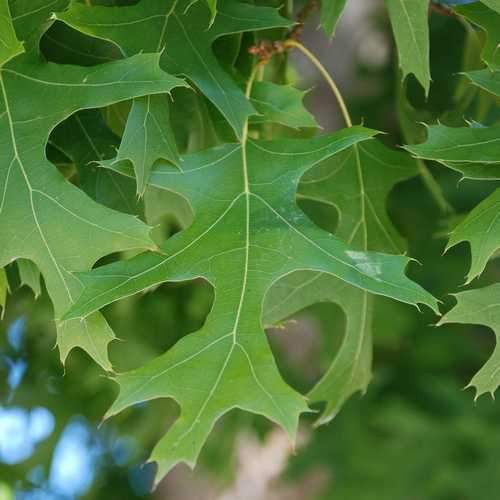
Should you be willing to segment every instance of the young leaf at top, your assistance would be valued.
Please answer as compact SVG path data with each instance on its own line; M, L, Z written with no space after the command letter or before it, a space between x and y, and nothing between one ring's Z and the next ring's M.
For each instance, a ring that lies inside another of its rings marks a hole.
M298 198L335 206L339 213L339 222L336 234L356 250L379 251L398 254L404 251L403 241L389 219L386 209L387 195L397 183L416 175L417 171L416 162L406 153L391 150L375 139L356 145L329 159L308 172L300 184ZM337 303L345 312L347 321L345 334L339 349L326 373L309 394L310 401L327 401L319 420L320 424L327 422L337 414L345 400L358 391L364 392L371 378L372 350L372 320L373 298L366 292L330 275L302 271L300 275L287 277L273 288L266 300L265 324L274 324L316 302L328 301Z
M160 165L152 173L150 183L157 188L175 191L188 200L195 215L192 225L166 242L160 254L146 253L127 261L104 266L77 276L85 286L84 292L65 317L78 321L109 303L166 281L182 281L204 276L215 288L215 301L202 329L183 338L162 356L133 371L118 375L119 396L107 414L112 415L135 403L161 397L172 397L179 403L182 413L152 452L152 459L158 463L160 479L177 462L193 465L208 434L219 417L235 407L263 415L282 425L290 435L294 435L299 415L307 409L305 399L285 384L278 371L262 329L262 306L265 295L274 282L297 270L319 271L331 274L355 286L413 304L424 303L435 309L436 300L404 275L407 257L352 251L339 239L315 226L294 203L296 187L303 173L319 162L375 134L358 126L330 135L307 140L256 141L245 138L241 144L228 144L184 157L181 163L182 169Z
M159 70L158 55L139 55L126 60L88 68L45 63L34 57L25 55L17 57L0 69L0 135L2 146L0 153L0 230L4 238L0 252L0 267L20 258L29 259L40 269L54 305L56 318L73 303L81 289L81 285L71 272L89 269L102 256L121 250L136 248L150 248L154 246L148 234L149 228L135 218L109 210L94 202L64 178L46 158L45 149L51 129L79 109L104 106L122 100L147 94L166 93L183 82ZM97 313L81 321L57 321L58 343L63 361L73 347L80 346L105 368L111 368L107 356L107 345L113 336L103 317ZM38 96L27 104L26 96Z
M493 352L491 356L482 368L474 376L467 387L475 387L476 391L476 399L484 393L489 393L493 396L500 383L500 350L499 346L500 338L500 284L497 283L480 289L469 290L455 295L457 302L456 306L441 319L438 325L453 323L474 324L486 326L492 329L496 337L496 344Z
M430 84L429 41L428 14L429 0L384 0L388 10L397 47L400 65L404 78L410 73L414 74L428 95Z
M23 51L23 44L17 39L10 13L8 0L0 0L0 67L2 65Z
M229 74L222 69L211 48L215 40L223 35L277 27L290 27L292 23L278 15L275 9L255 6L247 3L240 3L234 0L218 1L218 13L213 23L209 28L210 12L205 2L199 1L193 4L190 0L170 0L163 2L156 0L143 0L136 5L125 7L88 7L81 3L73 3L68 11L57 15L58 19L87 34L114 42L127 55L143 52L161 52L161 67L167 72L188 77L221 112L230 124L237 136L241 137L245 121L249 115L255 114L255 110L245 97L243 92Z
M331 37L334 35L336 26L339 19L345 7L347 0L321 0L321 6L320 21L323 28L327 36Z

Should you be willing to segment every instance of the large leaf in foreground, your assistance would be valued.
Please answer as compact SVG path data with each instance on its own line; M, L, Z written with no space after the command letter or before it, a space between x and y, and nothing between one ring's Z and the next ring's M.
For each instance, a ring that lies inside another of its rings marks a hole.
M229 144L184 157L181 170L166 166L156 169L151 176L151 185L177 192L189 201L195 214L192 225L166 242L161 254L147 253L130 260L102 267L78 276L85 285L84 293L66 316L77 321L108 303L166 281L180 281L203 277L215 286L215 302L203 328L181 340L165 354L136 370L119 375L120 394L107 415L112 415L138 402L160 397L172 397L180 404L181 414L153 451L152 459L158 462L160 478L176 463L183 462L193 465L210 430L221 415L235 407L263 415L282 425L291 436L295 433L299 415L307 409L305 399L285 384L278 371L264 334L261 321L263 300L270 286L283 276L298 270L314 270L331 274L356 286L414 304L421 302L435 308L435 299L404 275L407 257L372 254L349 250L345 243L314 225L294 203L296 187L303 173L316 164L362 140L369 138L375 133L359 126L336 134L313 139Z
M336 207L339 212L339 222L336 235L347 241L354 249L400 253L404 251L404 244L388 217L386 207L388 194L397 183L415 175L417 171L416 162L406 153L390 150L377 140L356 145L322 163L307 173L300 185L298 197ZM336 415L347 398L357 391L364 392L371 378L372 352L372 320L373 298L366 292L330 275L303 271L298 275L293 275L283 280L272 289L266 301L265 323L273 324L316 302L330 301L339 304L346 314L346 329L341 345L328 370L309 395L311 401L327 401L319 421L324 424Z
M470 290L456 294L457 303L455 307L442 318L438 325L450 323L474 324L487 326L494 331L496 338L496 344L492 355L480 370L472 379L467 387L475 387L476 391L476 398L485 393L489 393L493 396L495 391L500 384L500 350L499 346L500 324L500 284L497 283L480 289Z
M87 270L102 256L121 250L133 248L151 248L153 244L148 235L148 228L137 219L105 208L94 202L81 191L67 181L45 157L45 148L51 130L60 122L79 109L102 106L122 100L151 93L166 92L183 82L164 73L159 68L157 55L139 55L126 60L90 68L51 64L20 56L3 67L0 72L0 228L2 243L0 250L0 267L20 258L30 259L41 270L55 308L56 318L71 305L80 292L82 286L70 271ZM95 314L82 321L58 322L58 343L63 360L72 347L81 346L105 368L111 368L107 356L107 344L114 336L101 315ZM28 101L25 96L38 96Z
M241 136L244 124L248 116L256 112L245 97L243 92L232 78L222 68L210 47L218 37L229 34L275 27L287 27L291 25L290 21L280 17L275 9L255 6L230 0L220 1L217 8L218 12L213 24L209 27L210 13L205 1L194 3L190 0L173 1L143 0L137 4L127 7L112 7L86 6L80 3L73 3L68 11L58 15L58 19L89 35L111 41L121 48L124 53L128 55L144 52L156 52L162 50L161 67L170 73L186 75L221 112L232 126L237 136Z

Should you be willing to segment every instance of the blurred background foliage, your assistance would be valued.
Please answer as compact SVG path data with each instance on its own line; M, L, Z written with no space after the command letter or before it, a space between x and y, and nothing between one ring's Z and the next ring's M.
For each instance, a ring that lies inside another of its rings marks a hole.
M100 420L118 389L83 352L73 350L64 369L57 354L49 301L42 290L37 300L24 282L36 287L38 276L19 277L15 269L8 269L12 291L0 330L0 500L19 499L252 499L474 500L495 498L500 488L500 407L486 396L474 403L472 391L461 390L493 350L494 335L486 328L470 325L431 326L437 319L430 313L377 297L374 333L374 377L366 395L353 397L330 424L313 430L314 414L304 417L296 454L281 433L260 418L235 411L217 423L194 473L180 466L150 495L153 467L144 463L152 446L179 411L174 402L161 400L135 407L100 425ZM312 17L303 38L336 77L345 94L354 121L389 133L382 139L391 146L422 141L426 134L419 122L441 121L451 126L473 120L490 125L500 121L498 102L465 84L459 72L476 66L484 35L453 16L430 13L432 87L428 99L412 77L401 86L388 20L380 2L350 1L331 43L316 29L317 19ZM459 174L436 164L427 165L449 204L438 203L421 176L398 184L389 197L388 214L409 243L409 254L421 263L411 263L408 274L442 300L447 311L455 301L447 292L460 290L470 257L468 245L460 244L443 255L448 232L466 212L498 187L496 182L459 181ZM198 281L185 284L160 285L154 292L120 301L104 311L120 340L111 344L110 353L116 371L131 369L165 351L181 337L201 327L214 295L207 283ZM88 162L112 155L110 136L118 144L129 105L124 103L102 111L80 112L78 119L84 121L89 113L97 113L103 130L95 130L96 137L107 136L106 147L93 155L82 141L76 151L60 151L57 134L78 134L71 118L54 132L47 152L59 169L102 203L127 212L138 212L155 227L158 241L188 224L192 215L180 200L149 190L143 202L137 202L133 183L91 167ZM313 305L267 333L286 379L305 392L321 377L341 341L345 320L342 310L333 304L324 303ZM232 133L214 108L199 95L181 88L174 91L173 121L181 150L196 150L220 140L231 140ZM282 56L266 69L266 78L310 89L305 103L326 130L341 127L338 111L324 84L300 56L293 55L288 66ZM70 39L88 64L120 56L111 45L82 36L55 22L40 43L47 59L63 63L72 62L72 49L58 42ZM217 42L216 52L221 61L233 64L242 82L252 62L245 49L255 41L250 34ZM334 231L337 217L336 211L303 201L303 209L320 225ZM481 285L500 280L498 264L493 260L481 279ZM98 186L119 181L121 196L103 198ZM310 130L293 131L264 124L263 134L311 134Z

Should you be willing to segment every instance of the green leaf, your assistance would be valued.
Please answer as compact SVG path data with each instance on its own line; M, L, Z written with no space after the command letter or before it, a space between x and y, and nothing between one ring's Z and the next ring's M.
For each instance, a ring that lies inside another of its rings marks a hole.
M371 250L395 253L404 251L403 241L389 219L386 209L387 196L396 184L417 174L416 162L408 154L390 150L378 141L367 141L344 151L308 172L301 183L298 198L335 206L339 213L339 223L336 234L358 250ZM344 310L347 320L346 330L340 347L327 372L309 394L311 401L327 401L326 406L318 422L326 423L336 415L345 401L357 391L365 392L371 377L372 351L372 320L373 298L365 291L349 285L341 280L324 274L303 272L284 280L271 290L265 317L266 323L273 324L314 303L328 301L337 303Z
M454 230L451 234L447 249L463 241L469 241L471 248L471 266L467 278L467 284L482 273L489 259L500 246L500 220L498 216L498 208L500 205L500 188L493 193L475 207Z
M289 85L279 85L269 82L255 82L252 90L251 101L255 108L259 114L251 118L250 122L254 124L265 123L278 123L296 129L304 127L318 128L319 126L314 118L303 105L303 100L306 93L295 88Z
M429 0L384 0L388 10L399 56L399 62L404 78L410 73L414 74L425 90L428 95L430 84L429 41L428 14Z
M500 53L498 49L500 42L500 13L496 12L477 2L473 4L461 6L455 8L456 12L462 15L468 20L480 27L485 32L486 40L481 55L482 59L489 65L495 67L500 66Z
M20 258L16 262L18 268L21 286L27 286L33 291L35 298L39 297L41 293L41 279L40 272L36 266L32 261L25 259Z
M0 180L0 230L3 236L0 258L1 267L19 258L29 259L40 269L55 307L56 319L71 305L81 290L81 284L70 272L90 269L99 258L110 253L131 248L150 248L154 246L148 235L149 229L137 219L105 208L94 202L81 191L63 178L45 156L45 148L50 132L55 126L77 110L102 106L122 100L147 94L167 92L181 82L159 70L158 55L139 55L129 59L89 68L45 63L26 56L19 56L0 70L0 135L3 145L0 154L1 175ZM95 314L82 321L56 321L58 328L58 343L63 361L73 347L80 346L105 368L111 368L107 356L107 345L114 336L101 315ZM27 104L26 96L38 96Z
M140 52L156 52L162 50L161 67L170 73L186 75L221 112L231 125L237 136L241 137L243 126L248 116L256 112L236 83L222 68L211 48L214 41L223 35L275 27L289 27L292 23L278 15L277 10L228 0L218 2L218 12L214 22L209 28L210 13L205 2L197 2L191 6L191 0L159 2L155 0L143 0L136 5L128 7L88 7L79 3L73 3L70 9L57 17L71 26L87 34L114 42L127 55L136 54Z
M496 344L492 355L478 373L474 375L467 387L474 387L476 390L476 399L484 393L490 393L494 398L494 393L500 384L500 351L499 347L500 333L500 303L498 298L500 297L500 284L498 283L479 289L465 291L454 295L457 300L456 306L443 317L438 324L438 326L449 323L457 323L483 325L490 328L494 331L496 338Z
M299 415L307 409L305 399L285 384L278 371L264 334L261 320L263 299L273 283L292 272L303 269L328 273L358 287L414 304L423 303L435 308L435 299L404 275L407 257L352 251L339 239L315 226L294 203L295 190L301 176L311 167L360 141L370 138L374 132L358 126L335 134L307 140L259 141L222 146L184 157L180 169L161 164L152 173L150 183L157 188L175 191L188 200L195 214L194 221L188 228L167 241L160 254L147 253L127 261L104 266L77 276L86 285L83 294L66 315L67 319L78 321L109 303L166 281L182 281L203 277L216 288L215 302L202 330L183 338L166 353L136 370L119 375L120 394L107 415L112 415L135 403L161 397L173 397L181 406L181 415L154 449L152 459L158 463L160 479L177 462L193 465L208 434L219 417L234 407L264 415L282 425L291 437L295 433Z
M496 12L500 13L500 0L481 0L482 3L486 5L491 9L495 10Z
M327 36L331 37L334 35L336 26L339 19L344 9L346 4L346 0L321 0L321 8L320 21L323 28Z
M427 127L428 133L427 140L421 144L403 147L417 157L428 160L432 160L447 164L451 163L494 164L500 163L500 126L486 127L461 127L453 128L440 125L436 125Z
M0 66L1 66L17 55L23 52L23 45L19 41L16 36L10 13L8 0L0 0Z
M462 178L480 180L494 180L500 178L500 158L498 154L500 143L498 136L500 127L484 127L473 124L469 127L452 128L440 125L427 127L428 135L425 143L404 147L417 157L437 161L461 174Z
M466 76L477 86L496 96L500 97L500 71L492 71L488 69L476 71L465 73ZM500 22L500 15L499 20Z
M170 118L168 97L164 95L155 96L147 96L133 101L122 140L116 158L101 163L113 164L117 162L130 161L133 165L137 182L137 194L143 196L151 170L155 162L162 159L178 164L179 154L170 122Z
M471 162L467 163L451 162L444 162L443 164L461 174L463 179L482 180L500 180L500 164L491 164L475 163Z

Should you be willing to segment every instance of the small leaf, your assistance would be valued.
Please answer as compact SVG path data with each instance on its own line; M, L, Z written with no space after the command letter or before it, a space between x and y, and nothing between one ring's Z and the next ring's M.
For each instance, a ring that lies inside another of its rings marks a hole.
M499 346L500 338L500 284L497 283L483 288L462 292L455 295L457 302L456 306L441 319L438 325L454 323L484 325L492 329L496 337L496 344L493 353L486 363L472 379L467 387L475 387L476 391L476 398L485 393L489 393L493 396L500 383L500 350Z
M331 37L334 35L337 23L345 7L347 0L321 0L321 8L320 21L323 28L327 36Z
M500 220L499 216L500 198L500 189L497 190L476 206L454 230L451 235L447 248L454 246L463 241L469 241L471 248L471 266L467 278L467 284L481 274L490 258L500 246Z
M429 41L428 13L429 0L384 0L388 10L399 56L399 63L403 73L403 79L410 73L414 74L425 90L428 95L430 84Z
M428 138L423 144L403 146L404 148L419 158L441 162L445 164L451 163L496 164L500 163L500 126L488 127L461 127L453 128L441 125L428 126Z
M302 101L306 93L288 85L279 85L269 82L255 82L252 91L251 101L255 108L259 114L251 118L250 122L255 124L262 123L278 123L293 128L300 128L305 127L318 128L319 126L314 118L307 110L304 106Z
M155 162L159 160L166 160L178 165L179 155L173 132L171 128L168 97L164 95L155 96L148 96L134 100L132 106L118 153L115 158L102 163L103 165L126 161L130 161L133 165L137 182L137 194L143 196L151 170Z

